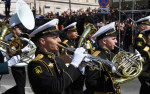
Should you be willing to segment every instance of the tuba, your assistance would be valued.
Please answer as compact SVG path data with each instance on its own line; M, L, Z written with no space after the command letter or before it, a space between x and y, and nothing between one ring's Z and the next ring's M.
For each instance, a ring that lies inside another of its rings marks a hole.
M6 35L12 32L12 28L9 24L5 23L0 23L0 40L4 40Z
M77 48L78 46L78 48L84 46L85 44L85 39L89 36L87 35L93 32L97 30L96 29L94 25L90 23L85 23L84 26L84 30L81 36L80 37L78 44Z
M27 28L29 30L30 30L34 29L35 25L35 20L32 12L30 8L27 4L27 3L22 0L18 0L16 4L16 7L17 13L16 13L20 22L21 22L23 26ZM20 66L24 64L28 64L31 60L35 58L36 45L29 39L21 37L20 38L21 40L29 42L28 43L28 47L31 49L27 52L22 53L20 57L21 57L21 58L20 62L22 62L15 65L16 66Z
M21 23L22 23L23 26L29 30L30 30L34 29L35 25L35 20L32 12L29 6L22 0L18 0L16 4L16 7L17 13L15 14L10 18L9 25L3 24L0 28L6 27L4 28L6 29L2 29L1 32L2 32L0 38L0 44L8 48L8 53L7 53L9 57L9 58L6 59L10 59L13 55L17 53L17 51L21 50L22 45L21 40L25 41L29 44L27 45L30 49L30 50L26 52L22 52L20 56L21 58L20 63L19 63L13 66L24 66L28 64L31 60L35 58L35 54L36 48L35 44L29 39L21 37L18 37L14 39L11 42L7 43L9 42L5 42L12 37L14 35L8 31L12 31L12 30L11 26L12 27ZM4 41L5 39L6 41Z

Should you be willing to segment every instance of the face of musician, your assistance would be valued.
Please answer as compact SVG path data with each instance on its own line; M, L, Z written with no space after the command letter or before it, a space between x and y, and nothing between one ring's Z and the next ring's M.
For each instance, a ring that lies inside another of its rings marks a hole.
M59 44L61 41L59 37L59 34L54 35L50 34L48 34L43 37L39 39L40 47L40 49L44 50L42 51L51 52L55 52L59 50L58 42Z
M111 35L113 36L106 36L106 37L101 39L99 42L101 45L99 45L104 47L101 47L109 50L114 50L114 48L117 42L116 35Z
M68 31L67 33L67 37L72 40L74 40L78 38L77 34L78 36L78 34L77 30L71 30L73 31Z
M106 42L105 40L106 46L106 48L110 50L114 50L114 46L116 45L117 41L116 36L108 36L110 37L106 37Z
M14 36L17 37L21 35L22 31L20 28L14 28L13 31Z

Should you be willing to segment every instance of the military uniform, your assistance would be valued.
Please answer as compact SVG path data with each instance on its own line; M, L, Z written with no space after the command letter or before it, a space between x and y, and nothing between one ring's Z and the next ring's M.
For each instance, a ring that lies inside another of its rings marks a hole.
M77 46L77 41L75 40L71 40L67 38L62 42L62 45L66 46L64 47L69 47L76 48Z
M65 50L64 48L60 48L60 58L63 59L66 64L71 64L69 63L73 60L71 58L66 55ZM65 39L61 44L65 47L77 48L76 47L77 41L73 40ZM71 55L74 53L68 51L67 53Z
M30 84L34 93L37 94L83 94L83 88L84 82L82 78L82 75L79 69L78 70L78 66L75 67L75 65L71 64L67 67L66 68L65 62L61 59L59 57L55 56L54 52L58 50L53 51L53 53L50 51L42 51L44 50L42 43L40 43L39 41L35 41L38 42L39 42L38 49L36 51L36 58L31 61L28 65L28 75ZM54 19L46 23L33 31L29 36L35 38L34 36L39 39L44 38L52 39L53 37L54 36L59 34L59 29L58 29L56 24L58 24L58 19ZM52 37L48 36L44 36L47 35L52 35ZM76 63L80 64L80 62L75 62L76 65ZM58 43L62 41L60 41L59 42L55 42L56 44ZM50 42L46 44L47 46ZM59 38L57 37L58 39L56 40L59 40ZM48 47L50 47L49 45Z
M140 33L136 39L135 40L134 48L138 50L140 53L142 57L143 69L139 77L138 77L141 83L141 88L140 92L142 92L139 94L144 94L148 92L150 87L149 83L150 85L150 45L148 44L147 43L146 38L144 34Z
M18 28L21 30L16 29L15 33L14 31L13 33L17 35L14 36L23 37L18 34L20 34L22 30L21 29L26 30L32 30L34 28L35 24L35 22L32 12L27 4L27 3L22 0L18 0L15 5L20 7L17 7L17 13L14 14L10 19L9 23L13 29ZM4 94L25 94L25 90L26 78L25 66L15 66L11 67L11 70L16 83L17 84L13 87L7 90ZM22 48L25 48L28 44L28 42L21 40L21 44L19 45L18 46L19 42L16 46L16 49L21 49L15 53L17 54L13 54L14 56L19 55L22 53ZM29 16L24 16L27 15ZM14 41L17 42L19 41ZM23 3L23 7L22 5ZM26 50L25 52L27 52ZM24 10L21 10L22 9Z
M77 39L71 39L71 38L65 37L63 40L61 44L66 47L76 48L78 43L78 40ZM60 58L62 58L65 61L66 64L70 64L70 63L72 59L69 58L68 56L66 56L66 53L64 52L65 49L63 48L60 49ZM74 31L72 31L72 30L77 30L76 26L77 22L72 23L72 24L69 25L63 29L64 33L67 33L67 32L74 32ZM70 52L68 54L70 54ZM70 30L71 30L71 31Z
M21 94L25 94L25 90L26 78L25 66L19 66L19 67L14 65L14 66L11 67L11 71L15 80L16 84L15 86L7 90L4 94L17 94L15 93ZM22 49L28 45L28 42L20 39L20 43L22 44L18 45L18 49L20 46L20 50L18 50L15 54L16 55L21 55L22 51L21 50ZM11 42L14 38L15 39L14 35L11 39L10 37Z
M143 69L141 73L138 78L139 78L141 85L140 90L140 94L147 94L148 91L149 93L150 85L150 62L149 64L150 60L150 44L148 44L148 36L150 33L149 34L150 30L149 27L145 27L149 25L150 25L150 16L146 16L146 17L140 19L136 21L137 25L141 26L145 26L144 29L145 30L140 31L140 29L136 36L134 42L133 47L134 45L134 49L137 49L140 53L142 57Z
M35 59L31 62L29 63L28 68L29 82L30 80L31 86L32 88L35 93L36 94L70 94L82 94L83 89L82 91L83 82L81 83L77 81L76 81L77 83L70 86L69 85L74 82L74 81L78 79L79 76L81 76L81 74L79 70L72 65L71 64L67 70L65 64L63 61L63 60L57 57L52 53L49 52L45 53L41 51L39 51L39 53Z
M111 79L109 72L108 72L106 67L103 66L103 70L100 71L89 67L86 67L86 69L85 73L87 74L86 77L86 83L85 81L87 89L92 90L87 92L92 92L88 94L116 94L112 92L115 92L112 80ZM99 48L98 50L93 53L93 55L104 59L109 60L111 61L114 55L111 51L105 49Z
M85 82L87 89L87 94L119 94L118 89L116 92L116 89L114 87L113 80L112 82L111 76L112 70L110 69L113 69L104 63L101 64L97 64L101 70L97 70L93 68L89 67L86 67L85 74L86 78ZM110 50L113 50L106 47L108 46L103 46L104 42L103 44L103 38L108 37L106 36L115 38L116 36L115 26L115 22L114 22L112 23L111 23L100 28L92 37L96 37L97 38L97 42L101 44L98 45L102 45L101 46L97 48L95 52L94 51L93 55L109 61L111 61L113 59L114 55ZM115 43L115 39L112 40L114 40L113 44ZM109 43L111 43L110 41Z

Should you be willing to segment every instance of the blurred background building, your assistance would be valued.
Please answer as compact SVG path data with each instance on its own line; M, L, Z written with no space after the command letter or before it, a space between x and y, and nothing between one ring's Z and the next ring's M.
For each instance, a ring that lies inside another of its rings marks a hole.
M33 9L33 11L36 11L36 14L44 14L49 12L50 13L51 11L55 13L59 12L59 13L69 10L67 9L71 9L73 11L79 10L80 9L85 10L90 7L92 9L100 7L98 3L99 0L25 0L23 1L27 2L31 9ZM119 5L119 1L121 1L122 7L122 9L124 9L132 7L133 3L132 5L133 2L135 6L136 4L136 7L140 6L147 7L149 8L149 4L150 0L109 0L109 3L108 7L113 8L117 8ZM17 0L11 0L11 2L10 15L14 14L16 12L15 5ZM5 7L4 0L0 0L0 14L5 14Z

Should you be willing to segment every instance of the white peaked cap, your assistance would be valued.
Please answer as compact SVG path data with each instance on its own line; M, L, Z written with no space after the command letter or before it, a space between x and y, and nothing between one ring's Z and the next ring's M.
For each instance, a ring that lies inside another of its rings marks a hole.
M143 33L144 33L148 31L149 32L150 32L150 28L146 29L140 32Z
M26 2L22 0L18 0L16 4L16 9L18 17L21 22L24 26L25 27L30 30L34 29L35 25L35 20L33 14L33 13L30 8Z
M32 32L29 36L30 37L34 37L35 35L36 34L42 31L51 27L53 27L57 25L58 25L59 20L58 19L54 19L50 21L39 27Z
M10 26L13 27L21 23L18 17L17 13L15 13L15 14L11 16L9 23Z
M103 34L109 30L111 29L115 29L115 22L113 22L111 23L106 25L100 28L92 37L97 37Z
M141 22L147 20L149 20L150 18L150 16L148 16L143 18L142 18L136 21L136 23Z
M78 22L73 22L73 23L65 27L63 30L65 30L76 25L77 23Z

